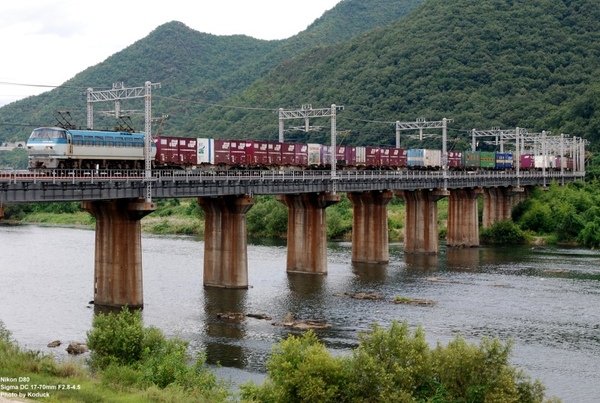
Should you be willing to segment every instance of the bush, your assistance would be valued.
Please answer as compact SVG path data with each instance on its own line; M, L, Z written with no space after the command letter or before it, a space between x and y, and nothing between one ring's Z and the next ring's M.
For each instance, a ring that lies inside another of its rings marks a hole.
M530 208L524 213L519 221L520 226L524 229L545 233L553 231L555 227L554 217L549 205L543 203L538 201L533 201Z
M268 376L263 385L246 384L241 387L242 398L250 401L263 402L377 402L382 401L407 402L418 401L441 402L481 402L488 401L543 402L545 388L537 381L533 382L521 372L509 365L510 343L504 344L496 340L483 340L479 346L469 344L461 338L456 338L446 346L439 345L432 350L426 342L423 330L419 328L412 333L407 325L394 322L388 330L375 325L370 333L361 335L358 348L354 350L351 357L332 357L311 330L300 337L291 336L276 345L268 362Z
M243 385L241 389L243 399L260 402L335 402L343 395L350 379L345 363L346 359L332 357L323 345L317 339L314 332L310 331L299 337L291 336L274 346L272 355L267 364L269 377L263 386L259 387L251 384Z
M119 314L114 314L110 313L106 314L100 313L94 317L92 325L92 330L87 333L87 344L91 351L90 361L92 368L101 369L107 368L110 365L129 365L138 362L141 358L143 348L144 332L141 315L140 311L134 311L123 308Z
M501 221L496 223L489 228L483 229L481 233L481 238L482 242L490 244L521 244L525 242L526 238L524 232L514 222L507 220L505 221Z
M246 218L248 233L257 238L278 238L285 237L287 230L287 209L284 204L278 201L274 197L268 196L256 196L254 206L248 212Z
M579 234L578 241L584 245L589 247L596 248L600 247L600 217L596 217L593 221L587 223Z
M152 327L144 328L140 311L132 311L124 308L120 313L99 314L93 319L92 329L88 334L88 345L91 351L91 366L100 371L104 383L114 388L122 388L137 387L150 388L148 393L154 396L167 396L151 388L166 389L188 401L223 401L229 396L225 388L205 366L203 357L199 357L193 365L189 365L190 359L187 350L187 343L178 339L166 339L160 330Z

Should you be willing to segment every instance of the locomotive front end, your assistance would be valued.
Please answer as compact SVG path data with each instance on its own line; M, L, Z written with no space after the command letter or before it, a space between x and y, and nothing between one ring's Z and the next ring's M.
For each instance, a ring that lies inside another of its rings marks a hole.
M28 154L28 164L30 169L53 169L61 167L62 163L66 157L68 146L68 139L67 130L60 128L52 128L44 127L33 130L27 142L26 146Z

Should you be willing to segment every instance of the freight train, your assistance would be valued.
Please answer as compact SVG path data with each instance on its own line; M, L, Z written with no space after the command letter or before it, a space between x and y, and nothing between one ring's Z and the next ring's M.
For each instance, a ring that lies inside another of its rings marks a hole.
M332 151L330 146L313 143L297 143L254 140L231 140L162 136L156 136L151 143L151 159L153 168L162 169L327 169L331 167ZM138 133L66 129L54 127L35 128L27 141L29 169L138 169L144 167L144 133ZM440 150L419 148L412 149L372 146L341 146L336 147L336 166L340 169L379 169L384 170L415 169L438 170L442 165L442 155ZM450 151L447 155L448 168L454 170L512 170L516 167L512 152ZM521 154L519 160L521 170L543 169L560 169L561 157ZM573 170L573 159L565 157L562 166L567 170Z

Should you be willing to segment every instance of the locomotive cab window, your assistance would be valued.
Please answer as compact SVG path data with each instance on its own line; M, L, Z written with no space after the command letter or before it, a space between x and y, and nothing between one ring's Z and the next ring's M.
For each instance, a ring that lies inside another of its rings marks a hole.
M33 139L66 139L66 131L62 129L52 128L39 128L32 131L30 138Z

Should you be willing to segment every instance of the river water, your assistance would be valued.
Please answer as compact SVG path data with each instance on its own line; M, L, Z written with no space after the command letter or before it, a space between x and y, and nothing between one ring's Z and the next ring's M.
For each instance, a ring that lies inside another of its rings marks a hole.
M144 324L158 327L170 336L178 336L189 341L192 350L205 352L209 364L221 364L214 369L219 375L236 383L263 379L266 361L273 345L293 330L271 325L291 312L298 319L325 319L332 327L317 334L334 353L344 353L356 346L358 332L368 330L372 322L387 326L392 320L405 321L412 327L423 326L430 344L445 343L458 334L475 343L485 336L513 339L514 347L511 362L545 384L548 396L557 396L565 402L594 402L600 400L600 252L579 249L513 247L509 248L443 249L438 256L404 256L401 243L390 245L390 265L377 267L358 267L351 264L351 244L331 243L328 250L328 274L324 276L289 274L285 271L286 245L248 245L249 290L204 289L202 285L203 242L191 237L144 236L143 240ZM52 340L84 341L95 311L88 303L93 297L94 232L89 230L0 225L0 318L21 346L67 358L63 347L51 350L45 346ZM238 323L220 320L216 314L227 311L268 314L272 321L248 318ZM396 305L390 302L396 295L434 300L435 306ZM343 293L380 292L385 298L378 301L351 299Z

